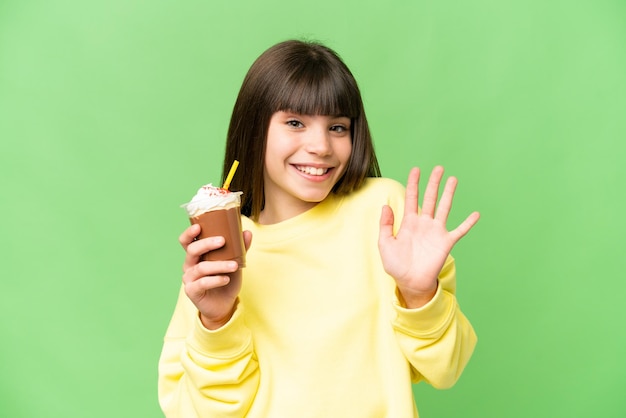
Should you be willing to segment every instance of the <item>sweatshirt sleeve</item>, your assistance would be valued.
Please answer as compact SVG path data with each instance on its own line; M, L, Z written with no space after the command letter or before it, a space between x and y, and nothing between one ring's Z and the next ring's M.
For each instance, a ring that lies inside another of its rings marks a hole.
M256 394L259 381L259 371L257 359L253 349L252 336L243 319L243 308L240 304L230 321L220 329L212 331L202 327L197 310L181 288L176 307L165 337L159 363L158 392L160 405L167 418L219 417L238 418L245 416Z
M414 383L423 379L436 388L449 388L455 384L469 360L472 354L477 341L476 335L471 324L461 311L457 302L455 293L456 274L454 260L449 256L439 276L439 284L435 295L432 300L421 308L413 309L408 309L401 306L397 294L394 302L395 314L393 325L397 339L402 350L411 365Z

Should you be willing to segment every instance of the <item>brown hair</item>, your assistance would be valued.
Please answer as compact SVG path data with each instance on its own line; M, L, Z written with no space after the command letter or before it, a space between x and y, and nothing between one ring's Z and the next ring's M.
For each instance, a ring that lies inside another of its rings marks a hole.
M359 188L367 177L380 177L380 172L359 89L353 76L343 61L334 51L319 43L290 40L275 45L260 55L250 68L243 82L233 110L228 132L222 178L224 180L234 160L240 160L239 168L231 183L230 190L243 191L241 211L256 221L264 205L263 171L264 167L266 138L271 117L276 111L291 111L299 114L343 116L351 118L352 151L345 172L332 190L337 194L346 194Z

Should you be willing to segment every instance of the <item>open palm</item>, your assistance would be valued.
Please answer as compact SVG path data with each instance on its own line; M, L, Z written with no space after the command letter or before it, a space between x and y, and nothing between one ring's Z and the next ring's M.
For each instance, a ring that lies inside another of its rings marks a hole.
M430 299L436 290L438 276L452 248L476 223L479 218L478 212L473 212L455 229L448 231L446 225L457 183L456 178L451 177L447 180L439 203L437 206L438 192L444 169L440 165L432 170L424 195L421 211L418 211L418 206L420 169L416 168L411 170L407 183L404 215L396 235L393 234L394 214L389 206L385 206L381 215L380 225L379 250L385 271L395 279L398 288L408 307L421 306Z

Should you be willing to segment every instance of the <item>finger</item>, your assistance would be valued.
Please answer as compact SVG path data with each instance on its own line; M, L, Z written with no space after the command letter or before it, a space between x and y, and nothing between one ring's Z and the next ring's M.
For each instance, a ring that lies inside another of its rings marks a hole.
M244 242L246 251L250 248L252 239L252 232L247 230L243 232Z
M458 227L451 231L450 230L450 235L455 243L457 242L470 231L473 226L477 223L480 218L479 212L474 212L468 216Z
M199 262L202 255L208 252L222 247L225 243L224 237L218 236L210 237L194 241L186 246L186 256L183 265L183 270L186 270Z
M225 286L230 282L230 277L227 275L218 275L216 276L206 276L199 279L195 281L185 284L185 292L191 300L197 300L203 297L207 291L213 289Z
M192 256L199 256L213 250L223 247L225 243L224 237L220 236L213 236L197 240L193 242L187 246L187 253Z
M380 220L379 243L386 241L388 239L393 237L393 232L394 216L393 211L390 206L385 205L382 209Z
M448 218L451 208L454 195L458 182L455 177L451 177L447 179L441 198L437 207L436 212L435 218L439 220L445 224Z
M410 170L407 182L405 198L405 213L417 213L418 207L419 189L420 169L416 167Z
M183 247L186 251L188 245L193 242L200 233L201 229L199 225L193 224L184 231L179 237L179 242Z
M436 166L431 173L424 195L422 206L422 213L430 216L434 216L435 207L436 207L440 182L443 176L444 170L442 166Z
M188 284L199 280L205 277L214 276L225 276L238 270L238 263L235 261L205 261L194 265L185 271L182 278L183 283Z

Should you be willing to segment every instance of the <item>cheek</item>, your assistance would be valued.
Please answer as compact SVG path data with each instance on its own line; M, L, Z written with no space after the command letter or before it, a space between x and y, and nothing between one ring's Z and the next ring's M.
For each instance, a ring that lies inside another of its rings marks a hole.
M271 155L275 158L285 158L294 152L294 140L286 135L273 135L272 137L268 136L266 143L266 155Z
M345 143L341 143L339 147L336 151L343 163L345 164L349 161L352 151L352 141L348 139Z

